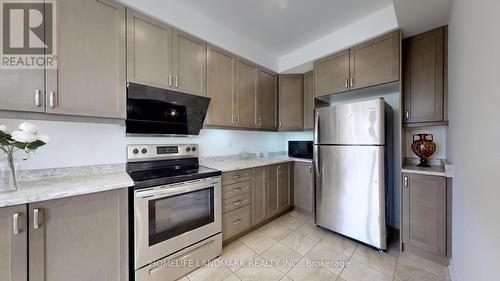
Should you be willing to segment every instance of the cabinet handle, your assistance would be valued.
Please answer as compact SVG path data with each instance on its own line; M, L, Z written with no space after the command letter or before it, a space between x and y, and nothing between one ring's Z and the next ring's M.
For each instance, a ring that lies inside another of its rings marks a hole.
M172 77L170 74L168 77L168 87L172 87Z
M178 78L176 75L175 80L175 88L178 88Z
M309 172L312 173L312 166L309 166Z
M240 219L236 219L238 220L233 221L233 225L235 225L240 224L242 220Z
M240 123L240 117L238 114L236 117L236 124L239 125Z
M406 110L406 118L408 121L409 117L409 110Z
M350 87L353 87L354 85L354 80L351 76L350 81Z
M281 129L282 125L282 121L279 121L279 126Z
M241 176L238 175L235 175L234 174L233 179L237 179Z
M19 233L19 213L14 213L12 219L12 229L13 235L18 235Z
M239 201L237 201L233 202L233 205L236 206L240 205L242 203L240 199Z
M350 79L346 78L345 83L345 87L346 89L349 88L349 80Z
M40 221L41 221L40 218L42 211L38 208L37 208L33 210L33 227L35 230L39 229L41 224Z
M234 192L232 193L237 193L241 191L241 188L236 188L232 190Z
M52 108L56 107L55 106L54 99L55 93L54 91L50 91L49 94L49 106Z
M233 114L232 119L232 124L235 124L235 117Z
M408 178L406 175L404 178L404 185L407 189L408 187Z
M35 102L36 107L40 107L41 105L40 96L41 92L38 88L37 90L36 88L34 96Z

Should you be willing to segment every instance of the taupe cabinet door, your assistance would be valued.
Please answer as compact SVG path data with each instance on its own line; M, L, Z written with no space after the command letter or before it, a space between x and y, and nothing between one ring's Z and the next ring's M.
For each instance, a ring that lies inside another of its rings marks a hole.
M254 176L254 180L252 192L252 225L256 225L266 219L266 201L267 197L266 192L265 169L264 167L260 167L253 170Z
M257 102L258 110L258 127L262 129L272 130L276 129L278 124L277 117L277 105L278 101L277 88L277 75L270 71L266 70L262 68L259 68L258 75L258 104Z
M314 129L314 110L315 106L314 85L314 79L313 72L309 72L304 75L304 129Z
M314 73L315 93L316 97L343 92L349 90L349 50L347 50L342 52L332 55L314 62Z
M440 28L412 37L408 38L403 41L403 53L405 65L404 72L404 123L431 122L438 122L444 120L443 112L444 100L444 28Z
M351 90L381 84L392 82L399 80L400 50L400 31L398 30L357 46L350 49L350 78L349 85Z
M430 254L443 257L446 256L446 177L411 174L403 174L403 242L405 248L411 247Z
M125 7L115 2L106 0L72 0L72 1L57 1L57 42L58 70L46 70L47 84L46 100L48 113L116 118L125 118L126 109L125 40Z
M294 162L294 206L299 208L305 211L312 213L313 209L313 184L312 163L298 162Z
M279 204L279 210L282 211L292 206L293 204L293 183L291 177L293 178L293 170L290 169L290 163L285 163L278 166L278 182Z
M154 86L161 88L168 88L173 86L172 68L173 64L173 54L172 50L173 30L170 26L129 9L127 9L127 81Z
M93 194L29 204L29 271L30 281L105 280L128 281L128 222L127 189L113 191L101 192Z
M44 69L36 70L4 69L0 69L0 109L3 110L19 111L34 112L45 112L44 89Z
M303 110L303 75L279 75L279 130L303 130L304 115Z
M173 85L177 91L195 95L206 96L206 42L202 40L175 29L174 28L173 35Z
M238 58L236 64L236 126L242 128L257 128L257 123L257 83L258 67L255 65L242 59Z
M236 61L236 57L232 54L216 47L208 44L207 49L207 94L211 99L208 111L206 122L207 125L218 126L234 126L235 122L234 113L235 115L234 103L235 97Z
M266 182L266 196L267 194L266 203L266 217L270 217L279 213L279 199L278 176L279 178L278 169L279 165L272 165L270 166L266 166L265 176Z
M27 244L27 210L26 205L21 205L17 206L0 208L0 280L5 281L27 281L27 274L28 270L27 255L28 251Z

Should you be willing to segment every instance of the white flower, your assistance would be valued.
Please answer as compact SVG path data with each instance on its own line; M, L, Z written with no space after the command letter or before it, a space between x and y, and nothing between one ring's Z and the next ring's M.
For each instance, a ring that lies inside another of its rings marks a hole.
M30 133L34 135L36 135L38 133L38 129L34 124L26 122L24 122L19 125L19 129L24 132Z
M10 132L9 131L8 127L4 125L0 125L0 132L6 133Z
M15 131L13 132L12 133L12 137L15 141L23 143L31 143L37 140L37 136L29 132L21 131Z
M46 135L39 135L38 134L37 139L40 141L44 142L46 145L49 141L50 143L50 138Z

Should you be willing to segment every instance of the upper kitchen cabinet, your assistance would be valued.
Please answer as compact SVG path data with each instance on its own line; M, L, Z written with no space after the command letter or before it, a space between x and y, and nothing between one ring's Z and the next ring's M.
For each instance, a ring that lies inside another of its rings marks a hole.
M46 74L46 113L115 118L125 118L126 89L125 76L125 7L115 2L106 0L76 0L72 1L57 1L57 69L47 69Z
M314 77L315 95L318 97L343 92L349 90L349 50L347 50L342 52L332 55L314 62Z
M169 88L173 86L172 74L173 56L172 48L173 48L172 38L173 28L170 26L129 9L127 11L127 80L131 82L164 88Z
M206 96L206 43L202 40L176 29L164 23L128 9L127 14L127 81L202 96Z
M176 91L202 96L206 96L206 43L202 40L175 29L173 31L173 76L174 78L173 85Z
M257 128L257 92L258 66L242 59L238 57L236 64L236 103L235 110L236 108L235 122L237 127L244 128Z
M278 101L277 92L277 76L275 73L265 69L259 66L258 75L257 107L258 114L257 112L258 119L257 122L258 128L266 130L277 130L277 105Z
M397 30L356 46L344 51L329 56L314 62L314 75L315 97L325 96L362 88L394 82L399 80L400 66L400 31Z
M2 69L0 71L0 110L22 111L29 112L45 112L44 89L44 69L28 69L24 70L18 69Z
M350 49L350 75L349 88L352 90L371 86L393 82L399 80L400 66L400 31L398 30L382 36L354 47Z
M433 125L441 125L446 124L446 108L447 100L446 86L447 82L446 71L446 45L447 39L445 35L446 31L446 27L441 27L403 40L404 72L404 122L406 126Z
M314 110L315 106L314 87L314 77L313 72L309 72L304 75L304 129L314 129Z
M213 126L231 127L235 125L235 110L234 106L236 78L236 56L212 45L207 46L207 95L211 98L206 121L206 125Z
M303 75L279 75L279 130L289 131L298 130L303 130L304 124L303 89Z

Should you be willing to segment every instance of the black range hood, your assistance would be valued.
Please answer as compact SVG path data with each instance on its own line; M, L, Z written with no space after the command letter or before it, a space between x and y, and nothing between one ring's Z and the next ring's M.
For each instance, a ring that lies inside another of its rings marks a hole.
M211 98L182 93L173 91L134 83L128 83L127 90L127 108L126 131L127 135L150 135L183 136L198 135L203 125Z

